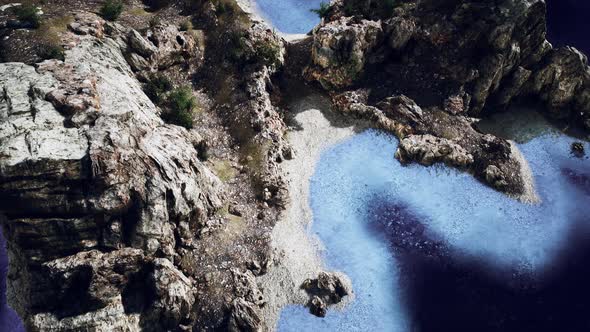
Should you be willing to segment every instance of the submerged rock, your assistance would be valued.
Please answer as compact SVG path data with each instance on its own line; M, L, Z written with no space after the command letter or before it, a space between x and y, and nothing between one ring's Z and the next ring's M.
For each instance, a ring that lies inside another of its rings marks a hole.
M342 275L324 272L320 272L316 279L306 279L300 287L306 291L310 298L307 305L310 309L310 313L319 317L325 317L326 315L328 306L340 303L344 297L352 294L352 288L349 281Z
M585 156L585 151L583 143L579 142L573 142L571 146L571 151L573 155L579 158L581 158Z

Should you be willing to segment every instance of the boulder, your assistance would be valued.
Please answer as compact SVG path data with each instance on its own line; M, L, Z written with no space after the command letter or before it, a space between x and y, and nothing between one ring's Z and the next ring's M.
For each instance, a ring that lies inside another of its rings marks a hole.
M363 72L368 53L381 42L383 35L381 23L377 21L361 20L355 17L343 17L339 19L320 26L313 31L314 40L311 50L312 64L305 69L305 76L309 79L318 81L326 88L340 88L350 86Z

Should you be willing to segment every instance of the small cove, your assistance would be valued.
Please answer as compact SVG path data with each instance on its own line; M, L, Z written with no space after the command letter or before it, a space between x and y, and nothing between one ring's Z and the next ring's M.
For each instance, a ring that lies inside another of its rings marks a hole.
M327 1L323 0L293 0L289 1L267 0L257 0L253 2L258 12L263 18L269 22L280 32L284 34L305 34L311 31L316 25L320 23L320 18L310 10L319 8L321 3Z
M368 130L325 150L318 161L315 172L310 181L310 204L313 211L313 222L309 230L323 242L322 255L328 269L343 271L350 276L355 291L354 300L340 311L332 309L324 319L311 316L304 307L290 306L283 310L278 330L349 331L433 331L435 327L457 330L510 331L533 326L543 331L558 327L579 328L588 322L563 303L556 281L570 278L572 266L584 258L572 254L572 246L584 246L590 230L587 208L590 204L588 159L570 155L570 146L574 139L557 133L541 123L521 137L519 147L529 162L542 202L538 205L522 204L479 183L469 175L441 166L426 168L418 165L402 166L392 157L398 142L394 137L374 130ZM569 309L561 310L556 306L552 316L545 316L554 305ZM468 301L464 294L472 294L479 302ZM471 308L474 313L464 316L458 313ZM577 271L590 278L590 271ZM438 304L436 310L429 302ZM512 308L512 313L501 308ZM580 248L579 255L587 252ZM530 325L522 325L528 319Z

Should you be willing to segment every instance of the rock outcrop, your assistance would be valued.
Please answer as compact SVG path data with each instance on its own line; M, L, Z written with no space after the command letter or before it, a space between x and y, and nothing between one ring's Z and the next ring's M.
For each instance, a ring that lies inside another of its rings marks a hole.
M221 207L223 195L221 182L201 162L189 134L185 129L164 123L158 115L159 111L145 95L125 59L127 42L116 35L107 38L102 35L104 22L97 18L88 23L75 22L65 62L53 60L41 63L37 68L17 63L0 63L0 209L7 218L3 224L11 260L8 282L8 300L24 320L29 330L89 330L112 331L167 330L191 325L195 283L174 264L180 257L177 248L189 245L200 227ZM126 36L138 36L131 30Z
M465 116L455 115L436 107L422 109L414 101L403 95L386 98L375 107L367 105L368 92L362 90L333 95L335 109L348 115L367 120L375 127L394 133L401 141L395 155L402 163L415 162L428 166L438 162L444 163L450 166L470 171L479 179L497 189L519 198L526 193L525 183L520 173L523 166L512 150L511 143L503 139L487 134L483 134L472 128L475 120Z
M311 314L320 317L326 317L328 306L337 304L343 301L343 298L352 294L352 288L349 280L342 275L334 273L320 272L317 278L305 280L301 287L301 288L305 290L309 297L308 306Z
M570 46L554 50L546 38L546 5L544 0L505 0L490 4L477 1L434 0L420 1L404 1L387 13L373 9L369 0L365 9L362 3L353 0L337 1L324 23L314 30L313 43L310 52L312 60L306 70L307 78L318 82L330 89L357 86L372 88L371 99L377 101L395 94L404 94L415 100L422 106L448 106L475 117L497 109L504 109L516 98L532 96L545 103L549 115L570 121L590 132L590 94L589 71L586 57Z
M490 4L477 1L434 0L418 1L404 1L393 7L376 6L372 1L343 0L334 2L322 24L313 31L309 48L310 62L303 66L304 78L317 82L332 93L335 109L368 120L376 127L395 133L401 141L396 156L401 162L416 162L426 165L440 162L472 172L477 178L499 190L518 197L530 192L523 177L523 165L508 141L478 132L473 125L484 114L507 108L517 98L535 98L545 104L548 115L590 132L590 68L586 57L572 47L554 49L546 39L546 6L543 0L503 0Z
M368 55L382 39L382 28L379 22L363 20L353 17L343 17L335 21L330 22L314 30L314 42L311 49L313 65L307 68L305 75L310 79L319 81L326 89L345 87L351 85L364 69Z

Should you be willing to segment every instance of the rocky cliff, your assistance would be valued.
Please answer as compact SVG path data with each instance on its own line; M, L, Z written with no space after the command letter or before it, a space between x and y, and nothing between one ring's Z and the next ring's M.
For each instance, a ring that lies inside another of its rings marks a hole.
M3 224L8 243L11 264L8 286L8 299L31 330L85 330L108 331L163 330L192 325L192 307L195 302L195 281L184 274L176 264L181 258L177 249L190 246L196 232L221 207L223 194L221 182L200 160L195 145L199 140L181 127L165 124L159 117L159 109L146 97L124 57L138 59L142 56L129 51L138 48L130 41L145 40L134 32L98 19L79 16L79 22L72 23L71 43L64 62L51 59L34 67L18 63L0 63L0 183L1 209L7 218ZM105 29L111 31L108 37L102 36Z
M302 72L304 76L333 92L336 108L351 114L351 101L357 116L368 118L378 126L396 133L402 141L396 156L403 161L416 161L426 164L442 162L471 171L484 182L502 191L519 196L525 191L518 170L521 166L516 155L511 153L510 143L491 135L483 135L473 128L477 118L505 109L516 100L530 97L544 104L547 115L590 133L590 72L586 56L570 46L554 50L546 38L546 6L543 0L505 0L491 4L478 1L401 1L387 9L371 1L335 1L320 26L314 29L308 53L311 60ZM402 101L403 107L391 107L391 100Z

